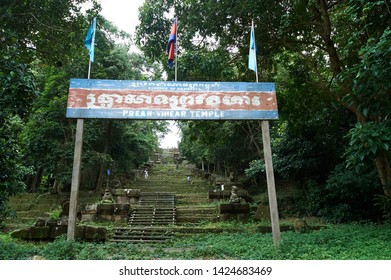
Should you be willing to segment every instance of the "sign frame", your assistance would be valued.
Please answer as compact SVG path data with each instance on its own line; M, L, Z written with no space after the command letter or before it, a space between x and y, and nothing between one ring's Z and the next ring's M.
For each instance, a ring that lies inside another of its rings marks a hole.
M71 79L70 84L66 117L71 118L80 118L87 119L91 118L108 119L139 119L162 120L272 120L278 119L278 113L275 87L274 83L217 82L177 82L155 81L111 80L87 79Z

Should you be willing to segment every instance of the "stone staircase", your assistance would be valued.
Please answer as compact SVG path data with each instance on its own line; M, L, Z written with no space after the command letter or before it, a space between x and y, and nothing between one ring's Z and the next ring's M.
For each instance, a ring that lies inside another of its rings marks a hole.
M137 226L174 225L176 220L175 195L172 193L146 192L141 192L139 200L138 205L134 207L130 216L129 221L129 227Z
M175 236L180 236L187 233L197 231L197 223L213 222L218 220L217 206L208 200L208 193L210 186L200 176L192 175L190 185L185 178L191 173L191 169L184 165L178 168L175 164L155 164L150 170L148 180L142 177L128 184L131 190L139 190L140 194L135 201L131 202L130 210L126 219L116 222L116 227L112 228L108 241L117 242L148 243L157 243L169 241ZM38 196L34 194L22 194L12 199L12 207L16 210L18 218L12 228L20 228L19 224L34 223L38 217L48 217L51 211L56 211L65 197L58 195L45 194ZM81 191L79 197L79 204L93 204L99 202L102 194L88 191Z
M118 227L114 229L111 241L114 242L150 243L157 243L164 242L173 238L173 232L172 228L167 226L173 226L176 222L176 218L175 197L174 193L162 192L141 192L138 204L133 207L129 220L129 227Z
M113 242L120 242L141 243L162 243L171 240L173 237L173 230L170 228L150 226L148 227L144 226L142 227L122 227L114 228L112 237L110 241Z

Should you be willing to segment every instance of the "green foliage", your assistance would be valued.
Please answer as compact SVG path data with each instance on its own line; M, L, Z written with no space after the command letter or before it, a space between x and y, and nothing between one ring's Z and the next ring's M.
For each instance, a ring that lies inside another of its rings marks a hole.
M381 218L381 209L374 206L374 200L377 195L381 194L381 187L376 172L373 168L369 169L363 169L357 172L353 169L345 168L344 163L336 166L335 170L332 172L324 186L314 186L318 189L313 189L309 198L312 202L312 213L319 215L331 222L344 222L364 220L377 220Z
M240 233L229 232L229 227L225 233L214 234L210 233L197 234L187 237L178 237L172 242L165 244L148 246L148 251L145 246L125 243L89 243L77 241L70 242L61 237L52 242L45 245L39 244L21 244L0 236L0 259L14 260L19 259L30 259L35 255L39 255L49 260L143 260L166 259L170 260L179 259L193 260L197 259L276 260L390 260L391 252L391 224L385 224L381 225L368 223L364 224L329 225L319 230L302 233L298 233L290 231L281 233L282 241L278 248L274 248L271 234L262 234L244 230ZM238 226L232 223L233 228Z
M345 154L346 158L347 167L354 167L357 171L369 161L373 161L378 153L384 152L390 155L391 139L391 122L369 122L364 124L356 124L356 126L350 130L347 136L349 140L349 145L347 149Z
M65 184L69 179L65 174L70 172L72 164L72 152L73 146L72 142L73 126L65 117L66 105L66 96L63 92L67 92L68 82L66 73L62 72L53 73L53 69L46 69L46 74L47 82L42 93L37 99L30 117L23 130L22 135L22 144L29 163L35 169L39 167L44 169L49 174L53 174L57 180Z
M344 101L348 104L359 103L358 110L366 117L370 120L378 122L386 121L389 118L391 110L391 102L389 97L391 85L391 67L388 62L391 58L391 29L387 28L378 40L372 39L368 40L367 44L361 48L360 53L362 58L360 62L354 65L341 74L341 79L345 81L347 79L351 80L352 92L344 97Z
M49 243L44 247L40 253L45 259L50 260L76 260L79 253L82 248L82 244L76 241L67 241L65 237L61 237L57 238L54 242L50 243Z
M79 31L87 29L87 25L83 14L80 12L82 4L92 2L89 0L66 0L62 1L36 0L27 0L22 2L16 1L5 1L0 8L0 15L2 19L0 23L0 36L1 40L0 49L6 49L10 47L16 46L18 53L17 57L25 63L29 63L39 58L47 63L54 64L61 64L85 47L81 44L75 44L75 41L82 42L86 33ZM98 8L94 6L93 11L96 12Z
M6 236L1 235L0 238L0 260L22 260L31 259L32 256L38 254L40 247L36 245L32 244L21 244L15 243L12 239L8 238L6 238Z
M2 58L2 62L0 66L0 120L2 120L8 115L18 114L21 118L26 118L32 103L37 96L37 92L35 78L29 65L23 63L19 63L15 57L17 53L16 49L11 48L4 51L0 49L0 55Z
M263 159L259 159L261 160L254 160L249 163L249 168L245 169L245 175L250 178L258 175L265 172L265 163Z
M383 219L386 220L391 220L391 198L385 195L376 195L374 199L374 204L377 208L381 210L383 214Z
M9 117L3 120L3 122L0 128L0 164L1 168L0 179L0 224L5 216L10 214L7 207L7 202L10 196L14 195L25 190L25 185L24 180L25 176L31 172L22 162L23 157L18 140L19 131L21 130L22 122L18 116Z
M199 164L203 161L212 164L215 172L220 173L223 171L218 168L235 169L237 173L242 172L246 166L248 161L252 160L259 157L256 149L254 145L258 143L259 134L252 131L258 131L259 127L257 122L244 122L214 121L202 122L188 121L181 123L182 138L180 145L181 153L190 161Z

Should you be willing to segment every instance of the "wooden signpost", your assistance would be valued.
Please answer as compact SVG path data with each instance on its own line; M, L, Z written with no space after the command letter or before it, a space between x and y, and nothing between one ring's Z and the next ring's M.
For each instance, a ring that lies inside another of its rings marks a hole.
M275 83L210 82L178 82L156 81L99 80L89 79L71 79L68 98L67 111L67 118L78 118L77 125L69 214L68 233L68 240L74 240L76 224L78 191L79 190L83 131L83 120L88 118L111 119L172 120L262 120L262 130L269 200L274 244L278 246L280 239L280 231L271 152L268 120L278 119L278 113L275 88Z

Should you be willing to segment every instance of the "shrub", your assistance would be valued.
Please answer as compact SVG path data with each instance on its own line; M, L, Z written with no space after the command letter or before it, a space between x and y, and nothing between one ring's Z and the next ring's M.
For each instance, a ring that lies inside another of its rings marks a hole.
M12 239L8 238L5 237L7 236L0 236L0 260L24 260L31 259L32 255L37 255L39 251L38 247L31 244L20 244L14 243Z

